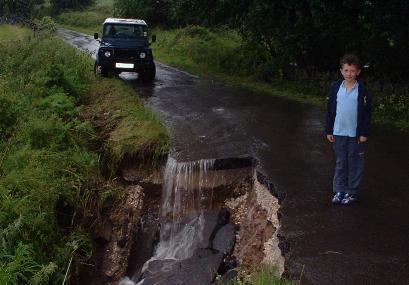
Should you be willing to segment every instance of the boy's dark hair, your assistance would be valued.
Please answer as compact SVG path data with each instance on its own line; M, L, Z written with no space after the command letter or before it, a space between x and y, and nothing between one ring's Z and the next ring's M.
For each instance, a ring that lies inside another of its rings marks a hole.
M352 54L345 54L340 60L340 64L341 68L342 68L344 64L353 65L354 65L359 69L361 69L361 63L359 59L356 55Z

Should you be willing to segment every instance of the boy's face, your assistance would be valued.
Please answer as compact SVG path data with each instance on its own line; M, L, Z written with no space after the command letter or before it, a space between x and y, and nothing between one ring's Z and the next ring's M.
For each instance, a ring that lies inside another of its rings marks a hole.
M348 64L343 64L342 68L340 70L344 78L347 83L355 83L357 77L360 73L360 69L357 68L357 66Z

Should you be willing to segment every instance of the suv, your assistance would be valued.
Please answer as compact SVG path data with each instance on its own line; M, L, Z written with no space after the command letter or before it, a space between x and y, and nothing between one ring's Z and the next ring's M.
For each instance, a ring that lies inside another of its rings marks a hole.
M104 22L103 27L103 32L96 58L94 69L95 74L99 74L105 76L110 72L118 73L125 71L138 73L140 79L144 81L153 81L156 74L156 69L151 48L149 48L150 44L148 38L148 26L144 20L130 19L107 18ZM98 33L94 33L94 38L98 41ZM152 36L152 42L156 42L156 36Z

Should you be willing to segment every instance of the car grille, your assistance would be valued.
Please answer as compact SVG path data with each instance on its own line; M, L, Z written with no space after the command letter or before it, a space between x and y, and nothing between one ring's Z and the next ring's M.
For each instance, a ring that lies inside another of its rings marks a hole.
M120 59L133 59L137 58L137 54L138 54L137 50L133 49L116 49L115 48L114 53L115 58Z

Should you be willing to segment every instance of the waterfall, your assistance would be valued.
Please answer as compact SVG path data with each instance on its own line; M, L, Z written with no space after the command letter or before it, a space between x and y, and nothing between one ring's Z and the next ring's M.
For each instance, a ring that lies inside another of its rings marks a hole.
M165 169L160 218L161 222L160 241L154 256L152 259L175 259L179 260L189 258L200 241L204 223L201 211L208 208L212 205L206 205L210 197L210 204L212 193L206 193L206 189L212 191L214 183L214 177L208 175L208 171L212 169L215 160L202 160L190 162L178 162L173 158L169 157Z

